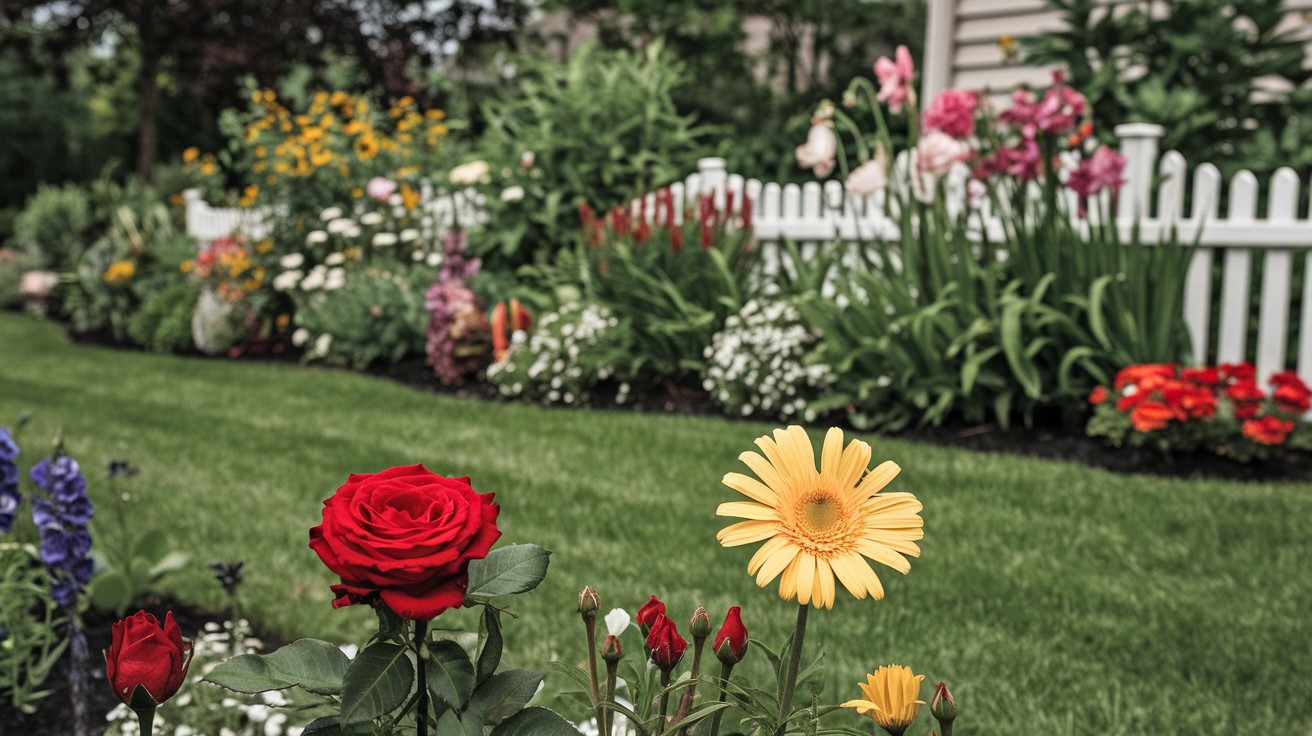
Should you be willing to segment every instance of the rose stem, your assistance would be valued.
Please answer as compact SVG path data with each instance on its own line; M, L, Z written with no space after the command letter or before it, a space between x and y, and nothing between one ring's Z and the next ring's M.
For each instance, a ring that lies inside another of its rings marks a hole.
M615 703L615 693L617 682L617 676L618 662L612 662L608 660L607 663L605 702L612 705ZM603 729L600 732L601 736L612 736L615 716L615 710L608 708L604 708L604 714L605 720Z
M668 687L670 686L671 680L670 671L666 670L662 670L661 675L661 693L659 711L659 719L657 733L662 735L666 728L667 723L666 718L666 713L668 709L669 697Z
M425 654L423 650L426 634L427 620L414 620L414 643L416 651L418 702L417 707L416 736L427 736L427 718L429 707L429 700L426 682Z
M585 627L586 641L588 656L588 670L591 689L591 701L596 712L596 716L599 732L603 728L605 710L600 697L595 636L595 615L585 615L583 618Z
M727 684L733 668L732 664L722 661L719 681L717 702L722 703L726 701L727 695ZM723 709L714 713L711 725L710 736L718 736L721 721L723 714Z
M155 707L151 706L146 708L138 709L133 709L137 716L139 723L140 736L152 736L153 724L155 713Z
M774 736L782 736L785 732L788 719L791 714L792 701L796 685L796 681L799 671L809 606L805 604L800 604L793 637L787 674L784 684L783 696L780 702L779 724Z

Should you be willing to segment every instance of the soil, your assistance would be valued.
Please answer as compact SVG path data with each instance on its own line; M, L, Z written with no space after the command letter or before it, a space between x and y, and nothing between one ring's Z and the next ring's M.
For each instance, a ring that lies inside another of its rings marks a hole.
M1055 418L1037 419L1034 426L1003 429L993 424L969 425L960 423L915 429L887 435L907 440L987 452L997 452L1080 463L1114 472L1176 478L1207 478L1260 482L1312 482L1312 459L1305 453L1292 452L1267 462L1239 463L1206 451L1165 456L1149 449L1114 447L1062 426ZM646 411L698 415L725 416L699 386L681 385L664 378L634 385L623 404L616 404L617 382L602 383L594 392L588 405L599 408L629 408ZM367 373L420 390L465 399L502 400L492 384L485 382L470 382L456 387L439 384L422 358L413 357L394 365L376 365ZM296 348L258 346L238 359L283 362L300 360L301 352ZM136 347L115 342L109 334L69 334L74 341L130 349ZM841 414L826 418L839 427L846 424Z
M35 713L24 714L15 710L7 700L0 701L0 736L68 736L74 732L68 681L69 664L67 654L52 671L45 685L52 692L37 703ZM91 609L83 617L90 661L87 685L89 732L93 736L103 733L106 715L121 703L105 681L103 651L110 649L112 624L118 619L112 614ZM221 623L229 617L225 613L191 606L171 597L152 596L142 608L161 620L171 611L185 638L196 639L208 622ZM270 649L286 643L262 630L255 622L255 636L265 642Z

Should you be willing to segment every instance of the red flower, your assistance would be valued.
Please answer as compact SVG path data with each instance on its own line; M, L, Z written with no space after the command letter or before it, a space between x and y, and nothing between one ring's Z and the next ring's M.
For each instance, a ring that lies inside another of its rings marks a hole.
M1221 380L1220 372L1214 367L1203 367L1199 368L1186 368L1182 370L1181 376L1183 380L1203 386L1216 386Z
M1242 429L1244 436L1258 443L1271 446L1283 444L1288 435L1295 429L1295 422L1288 420L1283 420L1273 416L1266 416L1259 419L1253 419L1243 422Z
M1239 419L1250 419L1256 416L1260 408L1261 401L1265 399L1265 395L1253 380L1243 380L1235 383L1226 388L1226 393L1233 403L1234 407L1234 416Z
M511 335L516 331L524 331L530 329L532 322L532 316L528 309L522 306L518 299L512 297L507 308L507 302L500 302L494 307L490 321L493 343L494 357L498 362L504 358L509 349Z
M338 596L333 607L372 601L375 596L403 618L428 621L446 610L463 605L470 560L484 558L501 534L496 524L499 508L492 493L475 494L467 478L444 478L419 465L392 468L376 474L354 474L324 504L322 525L310 529L310 545L328 568L341 577L341 584L330 586Z
M1175 378L1178 367L1174 364L1143 364L1128 367L1121 370L1117 375L1114 382L1114 389L1119 391L1128 385L1139 385L1149 378L1155 378L1159 381Z
M1253 365L1247 362L1243 362L1235 364L1230 364L1224 363L1219 366L1219 371L1222 377L1229 382L1236 383L1240 383L1254 381L1256 376L1256 371Z
M651 595L649 601L640 607L636 615L636 621L645 637L658 620L666 615L666 610L664 604L656 596Z
M1285 371L1274 374L1268 382L1277 387L1273 394L1273 398L1281 410L1289 413L1300 414L1307 411L1312 404L1312 392L1304 381L1293 371Z
M112 625L111 649L104 653L106 664L106 677L118 698L130 706L146 707L162 703L174 695L185 681L192 654L192 642L183 638L171 612L167 613L163 626L151 613L140 611ZM139 699L143 694L150 702Z
M745 654L748 644L748 633L741 620L740 613L740 607L734 606L729 609L724 623L714 639L712 649L721 662L731 665L739 663Z
M1101 386L1096 386L1088 396L1088 402L1092 405L1099 405L1103 403L1108 399L1109 393L1105 387Z
M651 658L658 668L667 673L679 663L687 647L687 643L678 632L674 622L662 613L656 620L647 636L646 643L651 652Z
M1157 401L1146 401L1136 406L1130 415L1134 430L1145 433L1165 428L1169 422L1175 415L1169 407Z
M1215 415L1217 404L1215 395L1208 389L1180 381L1168 381L1162 390L1163 401L1175 414L1175 418L1181 421L1199 418L1211 418Z

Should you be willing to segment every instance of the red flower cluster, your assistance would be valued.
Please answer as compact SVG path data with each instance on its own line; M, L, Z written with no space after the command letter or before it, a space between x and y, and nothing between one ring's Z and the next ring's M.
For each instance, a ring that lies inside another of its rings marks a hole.
M748 230L752 228L753 206L752 198L744 197L739 212L735 214L735 192L726 190L723 210L717 206L713 195L700 195L696 212L686 207L679 222L673 193L668 187L653 192L650 210L647 197L637 199L633 206L614 208L603 217L598 217L594 209L585 201L578 206L586 240L591 245L601 245L608 231L619 238L630 238L638 244L644 244L663 231L671 250L680 251L685 246L684 223L696 225L702 248L707 249L714 247L716 231L737 219L740 229Z
M1163 430L1172 422L1183 423L1193 420L1210 420L1216 418L1219 403L1224 400L1229 403L1233 417L1241 422L1244 436L1262 444L1279 446L1296 426L1291 418L1302 414L1312 407L1312 391L1292 370L1274 374L1269 380L1274 389L1269 397L1257 382L1255 368L1249 362L1212 367L1180 368L1174 364L1144 364L1127 367L1116 375L1111 391L1102 386L1096 387L1087 398L1091 405L1102 405L1116 395L1116 411L1128 413L1134 430L1145 433ZM1287 417L1269 415L1271 411L1291 415ZM1264 413L1264 405L1269 399L1271 404Z
M652 595L647 603L642 606L637 613L636 620L645 639L645 645L654 664L667 675L678 664L687 649L688 643L679 633L676 625L666 614L664 603ZM714 638L713 650L720 659L731 666L742 660L748 644L748 633L741 620L739 607L735 606L730 609L721 628ZM699 648L709 630L709 622L704 622L706 611L699 608L692 620L692 630ZM703 619L704 628L698 632L698 617Z

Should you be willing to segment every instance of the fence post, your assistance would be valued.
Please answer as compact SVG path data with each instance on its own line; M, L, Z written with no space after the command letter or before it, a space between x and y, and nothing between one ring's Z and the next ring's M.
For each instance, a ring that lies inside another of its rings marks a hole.
M1125 171L1126 184L1122 188L1118 204L1117 219L1122 221L1148 218L1151 212L1152 185L1156 166L1159 142L1164 133L1163 126L1149 123L1130 123L1115 126L1114 133L1121 141L1121 150L1127 161Z
M722 207L724 203L724 194L727 184L727 172L725 159L720 157L699 158L697 163L700 180L701 194L711 194L715 199L716 205Z

